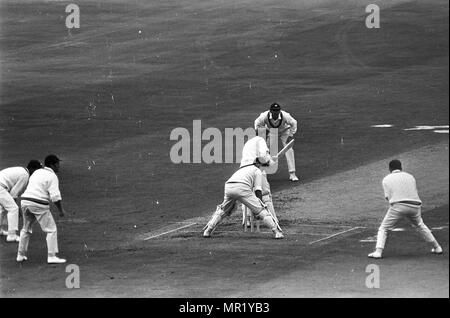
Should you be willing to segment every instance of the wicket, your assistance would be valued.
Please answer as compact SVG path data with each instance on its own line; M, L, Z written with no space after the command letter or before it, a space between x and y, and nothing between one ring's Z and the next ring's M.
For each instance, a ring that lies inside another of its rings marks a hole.
M248 225L250 225L250 232L254 232L255 228L255 222L256 224L256 232L260 232L260 221L256 219L255 221L255 218L253 214L246 206L242 204L242 223L244 232L248 232Z

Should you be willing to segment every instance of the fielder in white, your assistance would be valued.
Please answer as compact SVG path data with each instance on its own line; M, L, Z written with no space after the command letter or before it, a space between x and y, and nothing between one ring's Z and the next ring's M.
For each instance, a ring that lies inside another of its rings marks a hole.
M235 206L238 201L250 209L254 216L268 226L273 231L275 239L281 239L283 236L281 229L271 214L262 200L262 171L260 170L261 162L258 159L253 163L243 166L231 176L225 184L224 197L223 203L218 206L212 217L204 229L203 237L210 237L212 233L222 219L230 215L235 210Z
M431 253L442 254L443 250L429 229L424 223L421 216L421 208L422 202L418 194L415 178L410 174L402 171L402 163L398 160L392 160L389 165L390 174L384 178L382 183L386 200L389 201L390 207L378 231L376 247L376 251L368 255L371 258L382 258L383 249L384 249L387 237L389 231L395 228L396 223L403 218L407 218L418 231L426 242L432 245Z
M261 113L259 117L255 121L254 125L256 131L262 128L269 130L272 128L278 129L278 136L282 143L283 147L293 139L297 131L297 121L287 112L281 110L281 106L277 103L273 103L268 111ZM295 159L294 153L293 149L289 149L284 156L286 156L289 173L289 179L292 181L297 181L299 180L296 174ZM270 142L270 133L268 139Z
M19 208L18 204L20 195L23 193L28 183L29 177L38 169L43 167L40 162L36 160L31 160L28 164L26 168L22 167L11 167L0 171L0 235L6 235L6 242L19 242L19 236L17 235L19 219ZM3 229L7 227L7 231Z
M48 251L48 256L47 261L49 264L66 263L65 259L58 258L55 254L58 253L57 230L56 225L50 210L50 202L53 202L60 212L60 217L64 216L65 212L63 208L61 194L59 188L59 181L56 174L59 170L60 164L60 159L54 155L50 155L45 158L45 167L36 171L30 178L28 186L23 194L21 203L24 222L21 232L18 250L17 261L20 262L27 260L27 253L30 237L32 233L32 228L37 220L42 230L47 234L46 238Z

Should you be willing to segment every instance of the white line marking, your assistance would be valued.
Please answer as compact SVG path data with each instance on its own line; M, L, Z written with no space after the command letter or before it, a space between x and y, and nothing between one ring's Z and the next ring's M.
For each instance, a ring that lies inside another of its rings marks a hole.
M377 128L390 128L394 126L390 124L380 124L378 125L373 125L370 127Z
M433 227L432 230L442 230L448 228L448 226L443 226L439 227Z
M198 223L190 223L192 224L185 225L181 227L171 230L155 235L142 239L145 241L146 240L150 240L150 239L158 237L164 235L180 230L197 224Z
M324 238L314 241L309 243L310 245L316 243L329 239L342 234L358 229L366 228L364 227L355 227L344 231L339 232Z

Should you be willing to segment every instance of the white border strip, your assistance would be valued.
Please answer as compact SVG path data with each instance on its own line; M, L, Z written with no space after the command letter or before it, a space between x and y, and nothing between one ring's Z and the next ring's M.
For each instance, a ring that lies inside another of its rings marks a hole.
M155 235L148 237L143 239L144 241L164 235L180 230L197 224L198 223L190 223L190 224L171 230Z
M355 227L341 232L336 233L327 237L314 241L309 243L310 245L316 243L329 239L342 234L358 229L362 229L366 227Z

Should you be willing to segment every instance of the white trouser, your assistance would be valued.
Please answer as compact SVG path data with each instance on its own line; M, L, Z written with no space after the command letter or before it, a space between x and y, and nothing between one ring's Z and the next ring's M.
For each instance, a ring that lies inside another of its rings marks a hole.
M397 222L401 219L405 217L408 219L417 230L426 242L432 242L436 240L433 235L429 229L424 223L421 216L421 206L412 205L412 204L397 203L392 205L391 205L385 217L380 226L378 231L376 248L383 249L385 245L388 234L388 231L394 229Z
M254 215L258 215L265 208L261 200L258 199L255 194L248 186L242 183L225 183L225 190L224 199L221 205L222 210L224 211L225 215L230 215L234 210L237 201L240 201L244 205L250 209Z
M19 209L15 201L7 190L0 186L0 230L6 225L5 218L7 213L8 233L9 235L15 234L18 229Z
M295 157L293 148L290 148L285 154L285 155L287 162L288 170L291 174L296 172L295 161ZM289 137L289 129L287 129L283 131L278 131L278 137L280 138L283 147L286 146L288 137ZM268 144L271 144L270 143L270 134L269 133ZM269 149L270 149L270 145L268 145Z
M43 232L47 233L46 239L48 251L49 254L54 254L58 253L57 230L56 225L48 205L43 205L23 200L21 204L23 213L23 227L20 234L20 240L18 250L20 255L26 255L31 234L32 234L32 228L36 221L39 223Z

